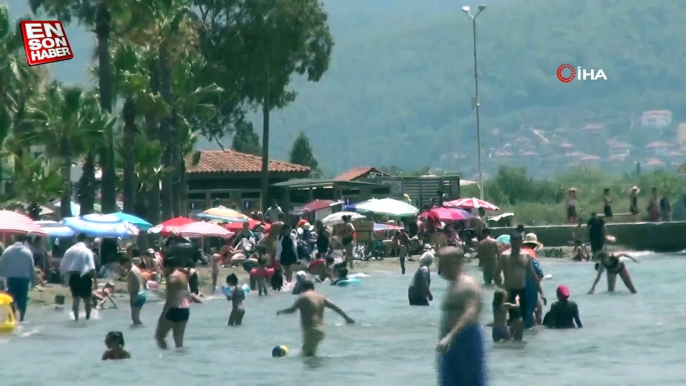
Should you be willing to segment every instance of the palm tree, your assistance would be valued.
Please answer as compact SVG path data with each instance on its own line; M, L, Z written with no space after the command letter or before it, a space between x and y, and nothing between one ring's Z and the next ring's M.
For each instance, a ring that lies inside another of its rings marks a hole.
M62 189L62 180L58 168L44 155L34 158L30 152L26 152L20 159L15 155L9 156L16 162L11 162L13 171L11 175L15 194L17 199L21 201L29 204L27 209L29 217L38 221L41 210L41 206L45 206L52 202L55 198L60 196Z
M113 25L112 12L116 15L128 14L128 8L126 2L109 0L75 0L71 1L59 0L29 0L30 9L35 13L41 8L49 15L67 23L76 18L80 24L93 28L97 37L98 77L99 102L103 111L112 112L112 72L111 59L109 50L111 33ZM114 169L114 141L112 132L104 132L106 139L99 153L99 160L102 171L102 205L103 213L112 213L116 211L116 175ZM95 180L92 164L95 156L89 151L85 158L83 179ZM93 207L90 199L95 197L94 191L81 192L82 205L89 209ZM94 184L87 181L80 185L84 189L94 189Z
M62 183L62 191L60 205L62 217L71 217L71 203L72 197L71 190L71 168L77 157L86 152L86 144L97 143L97 138L101 138L104 130L112 128L113 122L104 127L100 126L103 122L95 95L87 93L76 87L64 87L57 83L53 83L40 97L33 101L29 109L30 120L34 123L32 132L26 135L31 144L40 143L45 147L45 154L51 158L60 160L60 168Z

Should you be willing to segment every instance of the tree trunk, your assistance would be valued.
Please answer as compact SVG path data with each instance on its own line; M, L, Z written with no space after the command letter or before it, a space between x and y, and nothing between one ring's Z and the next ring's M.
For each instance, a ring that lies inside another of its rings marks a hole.
M72 217L71 208L71 157L69 157L68 152L62 155L61 177L63 186L61 195L60 200L60 210L61 218ZM69 146L64 139L62 146Z
M261 206L260 211L264 212L270 206L269 195L269 152L270 119L270 111L268 97L266 102L263 102L262 111L263 116L262 151L262 171L261 169L262 177L261 185L262 195Z
M162 159L162 164L165 169L162 180L161 204L162 222L172 218L173 208L173 185L175 164L173 162L173 156L175 137L173 125L173 113L163 119L160 128L160 140L164 148ZM173 102L172 99L171 66L169 52L163 44L160 50L160 71L159 75L160 83L160 92L163 100L171 107Z
M181 152L179 144L180 144L180 139L178 136L178 130L175 131L172 155L173 172L172 179L172 212L174 217L181 216L181 202L182 200L180 183L181 173L180 162L181 164L183 158ZM177 117L174 113L173 127L176 128Z
M188 182L187 178L185 161L183 158L179 163L179 181L180 191L181 207L180 216L189 217L188 189Z
M136 107L132 98L127 98L124 104L123 111L124 126L123 130L123 190L123 212L131 214L135 213L136 186L135 167L135 141L136 129L135 125Z
M147 203L146 207L147 217L144 218L152 224L156 225L160 223L160 197L160 180L150 181L148 195L142 196L147 198ZM159 138L159 126L154 114L150 111L146 111L145 121L146 129L146 138L153 141ZM151 91L155 94L159 92L160 84L158 75L159 71L158 63L156 60L150 69L150 85Z
M109 50L110 28L111 16L104 0L101 0L96 16L96 33L98 41L99 83L99 87L101 108L105 111L112 112L112 80L111 59ZM114 159L114 153L113 132L106 132L105 137L107 142L100 150L100 164L102 171L101 196L101 204L103 213L113 213L117 211L116 202L116 177Z
M78 183L78 200L80 207L80 216L93 213L94 211L95 194L96 190L95 165L95 155L90 151L85 154L82 167L82 175Z

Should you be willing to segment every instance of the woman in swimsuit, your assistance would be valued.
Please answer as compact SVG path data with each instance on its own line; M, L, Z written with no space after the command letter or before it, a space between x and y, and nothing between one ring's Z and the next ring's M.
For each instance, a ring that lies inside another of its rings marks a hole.
M600 262L596 264L597 276L588 294L593 294L596 286L600 280L603 272L607 271L608 292L614 292L617 275L619 275L627 288L632 293L637 293L636 289L632 282L631 277L625 263L619 259L622 257L626 257L638 263L636 259L626 253L610 254L605 251L601 251L596 254L600 261Z
M171 330L176 348L182 348L186 325L190 316L190 302L202 303L199 299L191 294L189 287L188 278L186 272L182 271L182 265L180 261L174 258L170 258L165 261L165 274L167 275L166 296L166 301L159 319L155 334L156 339L159 347L163 349L167 349L166 337Z

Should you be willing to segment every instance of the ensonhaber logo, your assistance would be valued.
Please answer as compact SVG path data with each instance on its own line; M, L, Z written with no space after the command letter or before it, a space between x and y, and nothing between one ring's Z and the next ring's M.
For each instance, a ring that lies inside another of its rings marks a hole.
M565 83L569 83L574 80L599 80L597 79L607 80L607 77L602 69L594 70L596 69L584 69L580 67L575 68L571 64L565 63L558 67L557 72L557 77L561 82Z
M28 66L32 66L50 63L72 59L74 56L63 25L60 21L21 21L21 27Z

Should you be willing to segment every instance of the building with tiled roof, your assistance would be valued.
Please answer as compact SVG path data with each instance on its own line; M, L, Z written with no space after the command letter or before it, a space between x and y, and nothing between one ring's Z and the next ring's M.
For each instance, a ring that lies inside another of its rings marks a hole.
M194 164L190 158L186 161L186 167L188 183L188 200L192 212L220 205L241 209L245 214L259 208L262 195L261 184L262 157L230 150L201 150L198 162ZM308 178L310 173L310 167L277 160L269 160L269 186L294 179ZM270 188L269 196L278 199L278 195Z
M342 181L354 181L367 178L373 175L378 176L389 176L391 175L378 169L374 167L357 167L340 174L334 178L335 180Z

